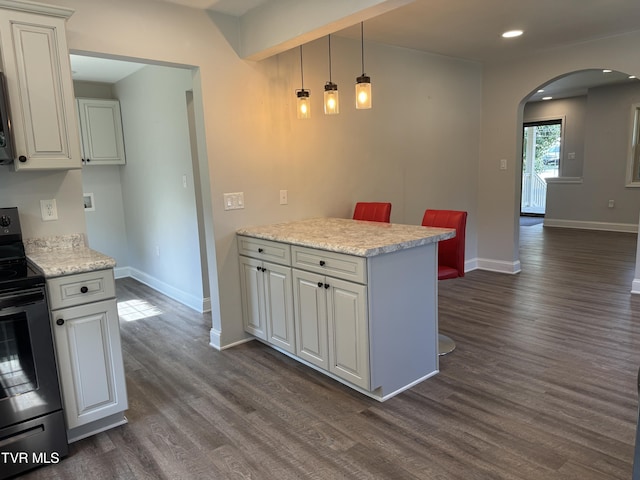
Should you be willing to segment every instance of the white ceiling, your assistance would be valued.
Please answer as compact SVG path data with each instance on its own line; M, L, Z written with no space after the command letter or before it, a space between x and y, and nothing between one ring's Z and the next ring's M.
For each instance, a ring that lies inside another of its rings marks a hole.
M416 0L365 22L365 40L436 53L444 55L486 62L510 59L533 53L603 37L621 34L640 29L640 0ZM154 0L162 1L239 16L260 5L281 0ZM501 38L501 33L513 29L521 29L525 32L522 37L508 40ZM360 29L357 25L338 33L346 36L359 37Z
M487 63L509 60L599 38L623 34L640 29L640 0L414 0L413 2L368 20L364 24L365 41L392 45ZM84 60L72 58L72 69L78 73L73 78L112 83L131 73L126 63L113 61L102 66L102 59ZM626 80L626 75L609 74L604 77L601 71L593 70L582 75L564 79L556 84L547 86L545 93L565 97L569 91L573 94L585 93L587 87ZM241 16L252 9L269 2L277 2L282 0L154 0L237 16ZM357 24L334 34L352 38L360 38L360 28ZM520 38L502 39L501 33L511 29L521 29L525 32ZM134 64L133 69L141 68L141 64Z
M138 63L94 57L90 57L71 54L70 57L73 80L99 82L112 84L117 82L144 67L146 65Z

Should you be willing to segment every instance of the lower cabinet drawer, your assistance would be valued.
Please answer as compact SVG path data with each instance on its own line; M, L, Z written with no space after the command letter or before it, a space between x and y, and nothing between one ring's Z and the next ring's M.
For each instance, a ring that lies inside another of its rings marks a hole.
M283 243L238 235L237 238L239 254L243 255L288 266L291 266L291 258L290 245Z
M366 258L350 255L298 246L292 246L291 250L292 254L292 265L293 267L362 284L366 284L367 273L366 268Z
M115 297L115 286L113 273L113 269L106 269L48 279L47 284L50 307L53 310L107 299Z

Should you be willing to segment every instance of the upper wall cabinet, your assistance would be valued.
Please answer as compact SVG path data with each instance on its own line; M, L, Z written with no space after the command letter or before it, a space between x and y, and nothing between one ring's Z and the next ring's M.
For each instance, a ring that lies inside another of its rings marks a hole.
M118 100L78 98L78 107L82 146L82 162L86 165L116 165L125 164L125 156L120 107Z
M6 81L11 113L15 152L14 166L16 170L81 169L80 144L79 140L69 57L65 29L66 20L74 10L22 1L0 0L0 50L2 66Z

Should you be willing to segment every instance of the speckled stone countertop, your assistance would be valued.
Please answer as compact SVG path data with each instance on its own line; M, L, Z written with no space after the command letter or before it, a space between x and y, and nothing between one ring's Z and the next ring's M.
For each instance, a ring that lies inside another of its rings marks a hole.
M236 233L240 235L275 241L364 257L369 257L438 242L455 236L455 229L438 228L399 224L363 221L339 218L315 218L306 220L269 225L241 228Z
M85 243L84 234L73 234L53 237L24 239L23 241L28 260L43 272L46 278L87 272L115 267L116 263L114 259L108 256L87 247Z

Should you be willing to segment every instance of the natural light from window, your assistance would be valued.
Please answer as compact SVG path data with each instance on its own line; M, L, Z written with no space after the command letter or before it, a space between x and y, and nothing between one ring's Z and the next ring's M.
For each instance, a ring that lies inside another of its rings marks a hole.
M144 300L136 299L124 301L119 301L117 305L118 309L118 314L121 319L128 322L160 315L163 313L160 309Z

